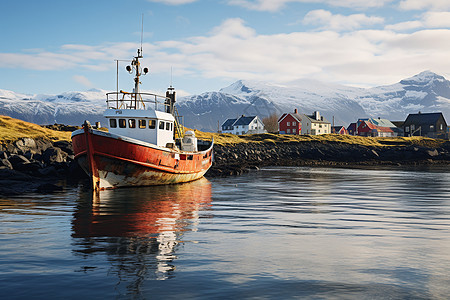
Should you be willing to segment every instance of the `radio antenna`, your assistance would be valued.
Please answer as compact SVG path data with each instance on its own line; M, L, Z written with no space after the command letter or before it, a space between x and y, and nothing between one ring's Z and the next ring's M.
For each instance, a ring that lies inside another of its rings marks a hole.
M141 23L141 44L140 42L141 46L141 53L142 55L142 51L143 37L143 26L144 22L143 21L144 15L142 12Z

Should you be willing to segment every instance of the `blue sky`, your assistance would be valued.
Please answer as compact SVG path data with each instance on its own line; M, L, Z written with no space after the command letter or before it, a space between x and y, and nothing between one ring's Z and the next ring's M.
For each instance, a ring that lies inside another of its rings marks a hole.
M181 94L193 94L217 90L241 79L258 80L284 83L303 78L309 78L336 83L367 87L394 83L428 69L450 79L450 0L183 0L53 0L25 0L21 1L3 0L0 5L2 16L0 20L0 89L32 94L54 94L69 91L80 91L96 88L113 91L116 86L116 59L131 59L140 45L141 18L144 14L143 65L150 67L150 73L142 78L143 90L164 91L171 81L171 68L173 75L173 84ZM130 90L133 79L124 70L126 63L120 63L120 89Z

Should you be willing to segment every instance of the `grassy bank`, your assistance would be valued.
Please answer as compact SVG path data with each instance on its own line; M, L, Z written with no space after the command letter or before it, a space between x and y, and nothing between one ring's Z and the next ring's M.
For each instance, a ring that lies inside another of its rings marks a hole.
M285 135L265 133L267 134L243 135L223 134L204 132L195 130L196 136L200 139L214 139L215 144L222 145L232 145L244 143L282 143L305 142L336 143L354 144L366 146L374 146L378 147L389 146L405 146L414 145L433 148L439 147L447 141L442 140L420 137L375 138L333 134L321 135ZM60 140L65 140L70 141L71 132L58 131L45 128L38 125L9 117L0 115L0 143L9 143L24 137L37 138L44 138L55 141Z
M214 138L215 144L221 145L247 143L282 143L305 142L336 143L357 144L357 145L382 147L387 146L405 146L414 145L433 148L439 147L447 141L443 140L421 137L376 137L365 137L346 135L331 134L321 135L288 135L272 134L268 133L264 134L248 135L242 135L238 136L231 134L221 134L196 131L196 136L200 139L209 139Z
M37 139L41 138L48 139L53 141L64 140L70 141L71 132L56 131L50 129L44 128L36 124L23 121L6 116L0 115L0 143L7 143L15 141L21 138L27 137Z

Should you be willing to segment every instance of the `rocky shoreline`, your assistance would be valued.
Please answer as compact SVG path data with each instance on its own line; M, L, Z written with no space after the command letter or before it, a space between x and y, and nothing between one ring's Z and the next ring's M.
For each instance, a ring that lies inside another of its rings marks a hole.
M436 148L411 145L387 146L370 146L333 142L302 142L280 143L258 143L239 144L227 146L214 145L214 165L208 172L206 177L213 177L237 175L267 166L333 166L348 167L390 165L450 165L450 141L446 141L441 147Z
M369 146L336 142L319 142L310 141L306 142L272 143L243 143L232 145L214 145L214 164L205 176L209 178L238 175L267 166L340 166L344 167L386 165L450 165L450 140L436 148L413 145L378 146ZM57 191L63 188L56 183L61 180L76 182L88 178L74 160L72 145L67 141L61 141L53 142L43 139L22 138L12 143L0 144L0 195L18 195L26 193L45 193Z
M85 174L74 160L72 145L69 141L58 141L54 142L44 139L23 138L11 143L0 144L0 195L18 195L31 192L44 193L56 191L63 188L55 183L60 180L65 179L76 181L83 178L88 178Z

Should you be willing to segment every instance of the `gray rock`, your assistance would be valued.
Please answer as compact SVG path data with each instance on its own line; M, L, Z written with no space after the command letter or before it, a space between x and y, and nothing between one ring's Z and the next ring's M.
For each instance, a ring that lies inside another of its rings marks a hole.
M9 169L13 169L13 167L11 163L10 164L9 160L5 159L0 159L0 166L2 166Z
M60 148L52 147L50 147L45 150L42 155L42 159L46 164L50 164L64 162L67 156L67 153L63 152Z
M427 150L428 155L432 157L438 156L439 155L439 151L438 153L437 149L433 149L435 150Z
M14 141L14 146L23 153L25 153L29 151L33 153L35 153L37 150L37 146L35 140L31 138L23 138L19 140L15 142Z
M25 156L17 154L13 154L15 155L11 155L8 159L11 164L12 164L13 168L15 168L19 165L25 163L30 163L30 162Z

